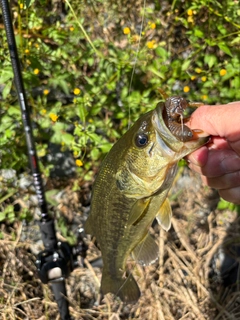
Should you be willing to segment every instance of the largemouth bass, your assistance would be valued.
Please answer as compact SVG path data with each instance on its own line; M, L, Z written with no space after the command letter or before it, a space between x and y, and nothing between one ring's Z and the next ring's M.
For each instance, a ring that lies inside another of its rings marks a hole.
M199 137L194 133L192 141L182 142L170 132L163 118L163 112L165 112L165 103L159 103L156 108L140 117L136 122L118 141L112 148L102 163L100 171L94 183L90 214L85 226L86 232L95 236L100 246L103 262L103 270L101 284L101 289L103 294L110 292L119 297L123 302L136 302L140 296L140 290L131 272L126 269L127 260L131 254L137 262L143 265L149 265L158 258L158 247L148 231L155 217L164 230L170 230L172 212L167 196L177 171L177 162L181 159L207 142L208 137Z

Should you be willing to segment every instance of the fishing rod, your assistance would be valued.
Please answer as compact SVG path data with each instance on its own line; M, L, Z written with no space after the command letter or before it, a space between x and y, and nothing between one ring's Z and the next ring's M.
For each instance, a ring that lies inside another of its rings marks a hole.
M80 265L84 266L83 260L86 256L87 246L83 239L83 229L79 230L77 246L72 247L66 242L62 242L57 239L54 222L53 218L49 215L47 205L41 174L39 167L33 134L29 107L27 101L21 70L17 47L13 28L11 14L8 0L0 0L4 24L6 32L14 78L15 85L21 110L22 118L26 139L29 161L33 178L33 181L37 196L40 209L40 217L39 226L45 250L38 254L36 262L39 277L44 284L50 283L56 301L58 305L59 312L62 320L70 320L69 305L67 298L66 287L65 280L73 270ZM99 260L97 260L91 264L99 267ZM78 256L82 256L82 263L78 261Z

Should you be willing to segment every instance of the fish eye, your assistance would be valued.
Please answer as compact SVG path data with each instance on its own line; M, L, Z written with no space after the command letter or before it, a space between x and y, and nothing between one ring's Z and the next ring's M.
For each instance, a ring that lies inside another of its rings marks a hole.
M135 138L135 145L140 148L145 147L148 143L148 137L147 135L143 133L140 133L136 135Z

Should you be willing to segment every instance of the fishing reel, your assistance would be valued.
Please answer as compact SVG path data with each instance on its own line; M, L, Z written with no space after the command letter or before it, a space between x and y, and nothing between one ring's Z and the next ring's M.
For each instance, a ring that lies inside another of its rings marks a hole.
M83 231L84 231L81 227L78 231L78 237L77 246L70 246L69 243L61 241L56 241L54 247L49 246L49 240L48 243L48 247L45 242L46 249L40 252L37 256L36 262L36 266L38 271L38 275L41 281L45 284L53 282L61 281L67 278L72 271L77 267L83 267L84 263L83 261L86 256L88 247L83 238ZM44 235L50 234L47 232L46 234L46 224L42 223L44 224L40 224L40 228L42 235L43 241L44 243ZM53 221L47 226L47 229L51 229Z

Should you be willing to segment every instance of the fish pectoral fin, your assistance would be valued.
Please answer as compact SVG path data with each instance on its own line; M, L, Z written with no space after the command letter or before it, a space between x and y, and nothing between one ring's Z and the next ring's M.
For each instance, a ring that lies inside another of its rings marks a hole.
M124 278L112 278L108 273L103 270L103 272L101 284L101 290L103 294L109 293L109 292L114 294L120 298L123 302L130 303L135 303L139 299L140 295L141 294L137 283L132 274L130 273Z
M153 263L158 259L159 253L159 248L158 246L151 235L148 232L147 235L135 248L132 253L134 260L141 265L149 265Z
M169 230L171 226L171 222L172 212L171 206L169 201L167 197L166 199L161 206L157 215L156 218L160 226L166 231L168 231Z
M134 225L141 219L141 215L142 217L145 210L149 204L151 198L147 199L140 199L135 202L132 207L130 212L127 224L130 225L128 226Z

